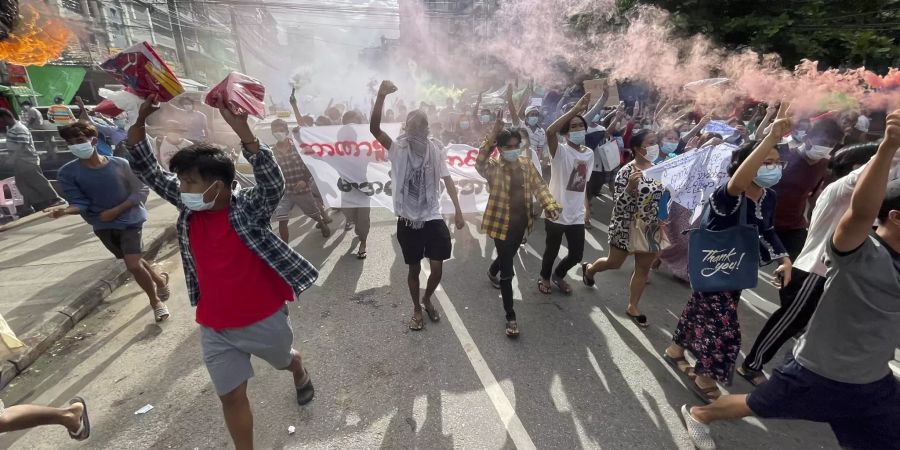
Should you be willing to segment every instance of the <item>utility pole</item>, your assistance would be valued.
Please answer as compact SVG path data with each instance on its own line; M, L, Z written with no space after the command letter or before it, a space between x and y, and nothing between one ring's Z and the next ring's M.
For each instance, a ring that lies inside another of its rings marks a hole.
M240 36L238 32L238 26L237 17L235 12L235 8L232 6L230 10L232 29L232 34L234 39L235 47L238 58L239 65L242 73L246 74L247 72L245 61L242 49L242 45L240 41Z
M177 55L182 64L186 77L190 77L192 74L191 66L184 42L180 18L175 0L167 0L169 17L175 43Z

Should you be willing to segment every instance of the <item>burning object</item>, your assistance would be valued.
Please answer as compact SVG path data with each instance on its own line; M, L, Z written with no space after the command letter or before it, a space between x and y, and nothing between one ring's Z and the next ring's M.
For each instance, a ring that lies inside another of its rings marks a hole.
M63 51L67 46L73 34L61 19L39 13L38 9L30 5L23 5L19 8L19 0L0 0L0 60L19 65L42 65L59 58Z

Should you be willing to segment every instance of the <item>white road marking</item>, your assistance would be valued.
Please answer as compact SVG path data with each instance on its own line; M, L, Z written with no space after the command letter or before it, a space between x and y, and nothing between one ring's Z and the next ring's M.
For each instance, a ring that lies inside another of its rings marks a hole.
M514 408L493 374L448 296L439 285L433 296L439 301L445 319L449 323L483 386L485 392L491 401L510 437L517 448L525 450L537 449L526 429L517 415ZM430 271L424 264L422 272L426 281Z

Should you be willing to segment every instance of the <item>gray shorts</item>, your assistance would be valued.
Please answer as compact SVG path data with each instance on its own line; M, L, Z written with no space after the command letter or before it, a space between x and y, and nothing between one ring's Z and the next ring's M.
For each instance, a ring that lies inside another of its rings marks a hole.
M304 214L315 220L320 220L321 214L319 207L314 197L311 192L300 194L292 194L285 192L273 215L273 221L283 221L288 220L291 212L295 205L299 207Z
M111 229L94 230L95 234L108 250L118 259L123 259L125 255L142 255L142 228L130 228L125 230Z
M201 344L204 361L218 395L222 396L231 392L254 375L249 356L254 355L264 360L278 370L284 370L290 365L293 336L287 304L267 318L242 328L215 330L201 326Z

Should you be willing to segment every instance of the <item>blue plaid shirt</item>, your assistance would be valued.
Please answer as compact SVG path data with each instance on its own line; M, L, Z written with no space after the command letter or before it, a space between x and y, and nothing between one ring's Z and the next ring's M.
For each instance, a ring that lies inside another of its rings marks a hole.
M296 296L310 287L318 277L317 269L271 231L270 219L284 192L285 186L284 178L271 150L264 144L260 143L260 149L255 155L243 149L244 156L253 167L257 186L232 192L229 220L241 240L289 284ZM180 212L177 224L178 239L191 305L196 306L201 298L189 238L189 230L191 211L182 204L180 197L179 181L176 175L162 169L154 155L149 140L145 140L134 146L126 146L132 158L131 170L161 197L176 206Z

